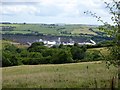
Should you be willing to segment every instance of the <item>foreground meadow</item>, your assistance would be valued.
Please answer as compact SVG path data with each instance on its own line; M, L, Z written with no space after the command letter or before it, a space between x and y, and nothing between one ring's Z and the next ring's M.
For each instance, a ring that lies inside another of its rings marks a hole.
M109 67L109 69L107 68L105 63L103 62L98 61L96 62L86 62L80 63L66 64L48 65L27 65L8 67L2 68L3 77L3 81L2 84L3 88L111 88L112 79L115 75L116 76L113 81L115 87L117 87L117 72L118 72L116 67L112 66Z

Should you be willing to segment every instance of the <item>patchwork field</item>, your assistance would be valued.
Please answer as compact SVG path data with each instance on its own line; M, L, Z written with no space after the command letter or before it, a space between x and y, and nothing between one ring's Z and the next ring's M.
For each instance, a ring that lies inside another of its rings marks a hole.
M106 57L110 55L110 51L109 51L108 47L104 47L100 48L92 48L87 50L87 52L95 51L99 51L104 57Z
M89 28L79 29L81 28L77 29L72 29L74 30L70 33L75 34L87 34L98 35L96 33L89 30Z
M60 35L67 35L65 36L70 35L72 34L72 35L87 34L97 35L98 34L94 32L94 30L98 32L99 32L97 26L83 25L78 25L80 24L76 25L68 25L70 24L66 25L62 25L48 24L0 24L0 27L2 27L2 32L0 33L7 34L5 33L14 34L19 34L17 33L22 34L32 34L30 33L34 34L32 33L36 34L34 33L39 34L37 33L45 34ZM88 29L91 28L93 29L93 31Z
M25 65L9 67L2 68L3 80L2 84L3 88L111 88L111 85L113 76L117 77L114 80L114 86L117 87L118 85L117 78L118 80L117 73L117 68L113 66L110 66L110 69L106 68L106 64L104 62L98 61L96 62L90 62L76 63L70 64L46 65Z

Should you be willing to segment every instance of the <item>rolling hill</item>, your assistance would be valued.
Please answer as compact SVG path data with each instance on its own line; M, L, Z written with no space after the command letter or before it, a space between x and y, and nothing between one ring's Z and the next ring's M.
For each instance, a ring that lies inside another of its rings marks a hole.
M9 67L2 68L3 78L3 83L2 81L3 88L111 88L112 77L117 75L117 68L113 66L110 66L110 69L106 68L106 64L104 62L98 61L96 62L86 62L80 63L66 64L48 65L25 65ZM117 76L114 82L114 86L117 87Z
M39 34L37 33L45 34L60 35L67 35L71 34L72 35L87 34L97 35L98 34L93 31L89 30L89 28L92 28L97 31L98 30L97 26L83 25L80 24L76 25L72 24L74 25L67 24L60 26L62 25L52 24L0 24L0 27L2 27L3 34L7 33L14 34L19 34L17 33L22 34L27 34L34 33Z

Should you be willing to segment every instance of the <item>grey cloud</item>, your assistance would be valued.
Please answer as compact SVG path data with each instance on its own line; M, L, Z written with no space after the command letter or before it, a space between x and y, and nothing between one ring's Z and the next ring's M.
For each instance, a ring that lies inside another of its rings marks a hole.
M38 12L35 13L36 16L57 16L61 14L63 12L61 8L54 6L44 6L40 8L38 8Z

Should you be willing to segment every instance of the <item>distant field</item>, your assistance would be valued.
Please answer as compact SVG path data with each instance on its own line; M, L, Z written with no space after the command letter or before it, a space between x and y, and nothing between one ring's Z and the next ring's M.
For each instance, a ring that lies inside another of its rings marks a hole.
M2 40L0 40L0 51L2 48Z
M75 34L87 34L98 35L96 33L89 30L90 29L85 27L82 29L78 28L80 29L75 29L70 33Z
M109 55L110 53L107 47L103 47L101 48L92 48L87 50L87 52L90 52L94 50L99 51L100 51L100 52L104 57Z
M25 48L29 46L27 45L25 45L11 41L7 40L3 40L1 41L0 41L1 43L1 47L5 48L4 47L4 46L13 44L14 45L19 48Z
M52 25L44 24L46 25L42 24L0 24L0 28L1 26L5 27L9 27L8 28L7 30L4 30L1 32L0 33L6 34L5 33L16 34L20 33L18 34L32 34L30 33L35 34L33 33L39 34L37 33L45 34L60 35L66 35L64 36L71 35L75 35L84 34L88 34L97 35L97 33L93 32L95 31L99 32L97 26L81 25L61 25L63 26L59 25ZM92 31L88 29L91 28L94 30Z
M0 24L0 26L19 26L21 24Z
M106 64L101 62L102 61L97 61L99 62L90 62L78 63L70 64L46 65L27 65L8 67L2 68L3 77L3 81L2 84L3 88L83 88L93 88L97 87L98 88L109 88L111 87L111 83L112 77L117 75L117 68L111 65L109 69L106 68ZM116 80L114 81L116 88L117 86L117 77Z

